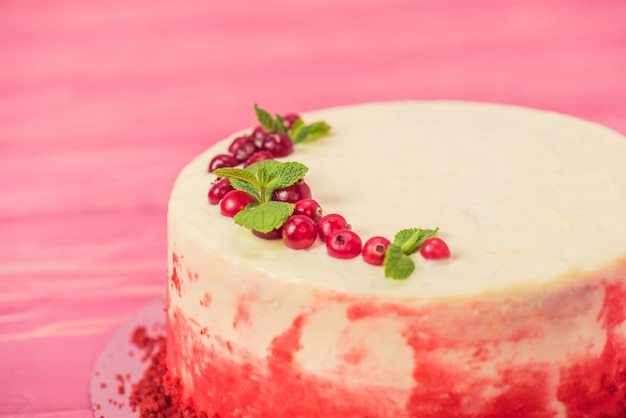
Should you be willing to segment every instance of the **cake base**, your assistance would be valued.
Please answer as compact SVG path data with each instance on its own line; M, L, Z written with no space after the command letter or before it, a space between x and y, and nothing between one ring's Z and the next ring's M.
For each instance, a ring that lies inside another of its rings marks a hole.
M176 396L180 391L177 383L168 379L164 361L165 335L164 298L158 298L143 307L126 322L120 326L102 350L93 368L90 388L92 408L96 418L136 418L141 416L203 418L206 414L196 414L192 407L180 400L180 396Z

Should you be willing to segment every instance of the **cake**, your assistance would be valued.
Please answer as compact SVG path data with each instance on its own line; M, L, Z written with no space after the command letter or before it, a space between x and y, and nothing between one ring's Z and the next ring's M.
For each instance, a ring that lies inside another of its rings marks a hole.
M306 250L292 250L280 240L262 240L207 203L207 193L217 177L206 169L213 156L224 153L241 131L215 144L183 169L172 188L168 213L169 273L167 303L166 367L169 378L179 382L183 397L209 417L378 417L471 418L626 417L626 139L607 128L569 116L511 106L443 101L406 101L338 107L304 114L305 121L323 120L333 128L330 135L294 146L293 153L279 160L300 162L308 168L305 180L325 212L342 214L363 240L374 235L392 239L400 229L416 227L437 229L452 253L448 259L435 261L412 255L415 270L403 281L385 277L384 269L364 262L360 257L344 260L330 257L321 239Z

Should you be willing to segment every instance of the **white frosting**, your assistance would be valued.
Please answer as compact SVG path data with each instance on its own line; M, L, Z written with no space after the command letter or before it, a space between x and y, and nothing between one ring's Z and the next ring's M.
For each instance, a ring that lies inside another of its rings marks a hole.
M219 207L208 205L206 195L215 176L206 172L212 156L225 152L232 137L220 142L193 160L181 173L173 189L169 206L170 236L184 237L205 254L218 254L229 262L229 269L239 265L242 272L256 271L276 280L356 294L371 294L381 298L443 299L532 289L594 272L626 258L626 140L617 133L595 124L553 113L506 106L450 102L396 102L343 107L302 115L306 121L324 120L333 127L333 135L314 142L296 145L293 154L284 160L301 162L310 168L306 180L326 213L341 213L364 241L375 234L392 238L398 230L409 227L440 228L440 236L448 243L454 257L444 262L425 261L417 254L413 256L417 268L410 278L401 282L385 278L382 268L370 266L360 259L338 260L328 256L322 242L305 251L290 250L280 241L263 241L220 214Z

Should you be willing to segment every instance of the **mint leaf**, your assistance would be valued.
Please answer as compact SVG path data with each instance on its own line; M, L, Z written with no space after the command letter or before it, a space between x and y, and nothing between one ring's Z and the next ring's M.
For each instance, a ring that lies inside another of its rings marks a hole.
M272 194L275 189L287 187L295 183L300 179L308 172L308 168L301 163L293 162L281 162L274 160L265 160L253 164L245 169L254 179L254 184L251 180L247 182L253 183L257 191L253 196L257 197L260 202L264 202L271 199ZM236 188L242 188L242 185L237 184ZM250 192L249 187L243 190Z
M270 113L265 110L260 108L255 103L254 108L257 119L261 125L265 130L269 132L273 132L286 133L286 129L282 120L282 117L279 116L275 119Z
M258 171L256 173L256 178L261 187L265 187L271 180L274 176L269 174L267 169L264 167L260 167Z
M289 132L288 133L293 142L294 136L295 138L298 134L298 133L305 125L304 121L301 119L297 119L293 124Z
M285 162L276 167L271 180L267 185L268 188L277 189L288 187L296 183L299 179L303 178L308 171L307 167L300 163L294 162Z
M236 189L245 191L250 194L255 198L257 202L260 202L261 200L260 192L258 187L254 185L244 181L236 179L230 179L230 182L233 188Z
M243 181L251 184L256 186L260 186L255 175L246 170L238 168L219 168L215 170L212 173L219 177L223 177L231 179L235 179Z
M287 134L287 130L285 126L284 119L282 116L277 114L276 117L277 128L278 126L279 128L280 129L275 132L280 132L286 134Z
M269 175L273 176L276 171L280 165L285 163L274 160L263 160L252 164L245 169L247 171L252 174L256 177L258 172L262 169L266 170Z
M297 132L293 133L292 140L294 144L302 142L307 141L313 140L328 134L331 128L327 123L321 121L319 122L315 122L309 125L304 126L298 129Z
M401 247L395 244L391 244L387 249L383 265L384 267L385 277L400 280L406 279L413 273L415 266L412 260L406 255L402 251Z
M266 233L282 226L293 212L295 205L290 203L273 201L270 201L258 204L251 204L235 215L234 218L235 223L248 229L257 231L262 233Z
M429 229L412 228L408 229L405 229L398 232L395 237L393 243L394 244L400 247L403 254L409 255L418 250L426 239L436 236L438 232L438 228L433 230Z

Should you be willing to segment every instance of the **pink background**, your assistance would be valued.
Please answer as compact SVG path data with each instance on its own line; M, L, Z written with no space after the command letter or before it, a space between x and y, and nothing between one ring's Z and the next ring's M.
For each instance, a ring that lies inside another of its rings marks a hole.
M0 417L90 418L89 385L91 369L100 350L119 325L143 305L166 292L166 204L173 179L185 163L216 140L253 123L253 102L276 112L298 111L373 100L447 98L501 102L544 108L591 119L626 134L626 0L483 0L219 1L19 1L4 0L0 2Z

